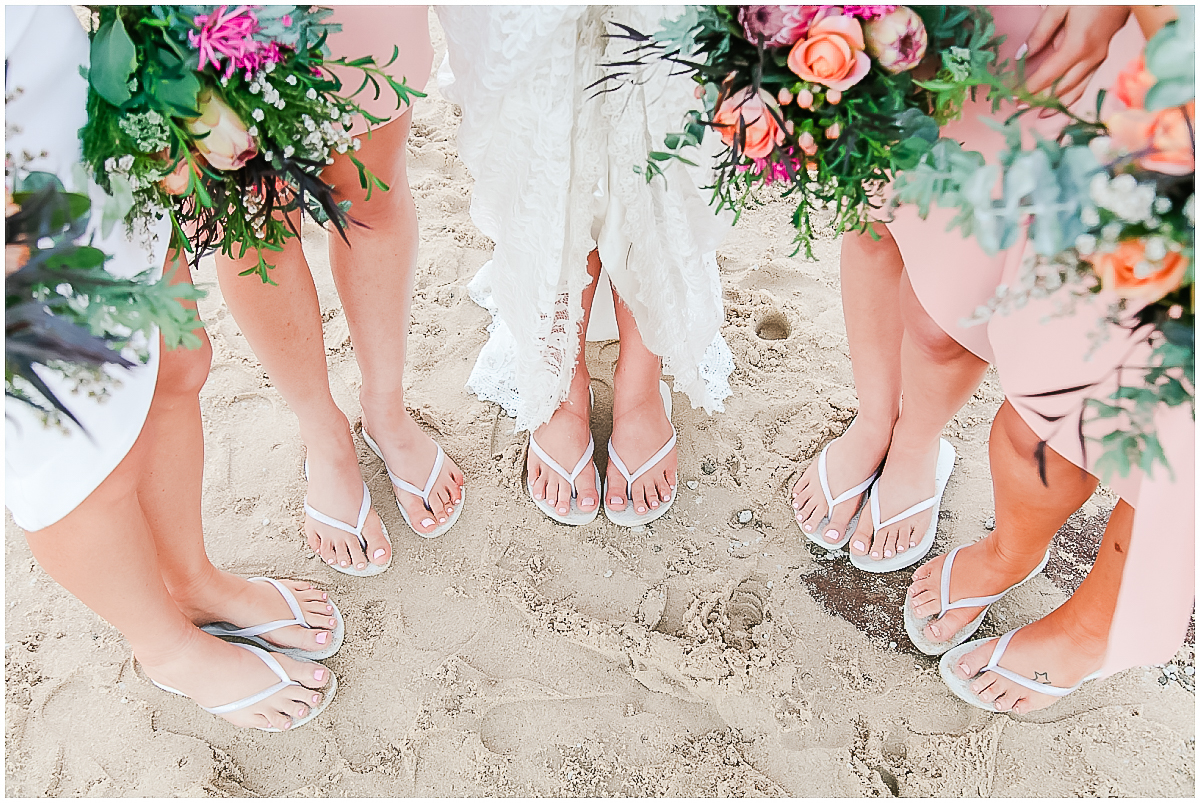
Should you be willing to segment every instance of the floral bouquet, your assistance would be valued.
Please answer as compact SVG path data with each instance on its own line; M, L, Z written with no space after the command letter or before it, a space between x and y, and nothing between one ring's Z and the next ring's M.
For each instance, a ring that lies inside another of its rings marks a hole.
M169 284L167 277L152 282L143 278L121 279L105 271L108 256L95 247L81 243L88 229L91 202L86 194L68 192L53 174L33 172L21 178L6 207L5 230L6 248L5 395L38 409L48 422L58 422L60 414L83 426L39 375L34 366L64 375L89 396L104 397L117 379L102 369L107 365L131 368L136 358L145 359L148 352L131 344L147 342L160 331L168 348L201 345L193 330L201 326L195 312L179 302L204 295L189 284Z
M1131 329L1154 347L1147 366L1119 366L1120 388L1108 399L1087 399L1087 419L1123 419L1122 425L1098 440L1104 448L1095 468L1100 476L1126 475L1134 464L1147 471L1165 459L1153 425L1156 406L1190 404L1194 417L1195 349L1195 82L1194 8L1179 7L1181 19L1166 25L1119 77L1113 91L1126 108L1100 122L1104 93L1098 98L1095 122L1076 116L1055 99L1031 95L1020 88L1004 90L1025 107L1004 124L1007 144L996 165L948 140L939 140L913 169L900 173L895 182L895 202L916 204L923 217L932 204L959 210L952 222L990 254L1015 246L1026 231L1034 255L1023 263L1016 286L1004 287L973 317L978 321L1024 304L1031 298L1057 297L1069 309L1072 299L1107 290L1119 297L1105 320ZM1022 140L1020 116L1044 108L1066 115L1069 122L1054 141L1037 138L1030 148ZM1128 385L1123 378L1132 374L1138 381ZM1085 423L1081 416L1079 435L1083 440Z
M709 127L715 130L726 146L717 163L714 191L720 207L740 212L760 188L780 182L797 201L793 218L798 240L811 258L814 209L832 206L836 233L867 228L895 171L914 165L937 139L940 124L956 117L973 84L989 85L999 43L990 14L980 6L689 6L684 14L650 36L623 26L618 38L631 39L630 60L609 65L620 69L604 80L621 79L645 59L667 59L693 75L705 111L692 113L682 133L669 135L663 151L651 152L645 173L647 181L662 172L656 163L682 157L683 148L698 145Z
M81 132L85 160L103 187L122 202L114 218L124 217L135 231L165 214L171 215L177 238L201 253L217 250L240 259L250 248L258 251L258 265L248 271L271 283L263 251L280 250L286 238L299 235L293 212L307 213L320 224L330 220L344 238L348 206L335 201L333 188L319 178L334 153L349 153L368 192L388 189L353 154L360 144L348 134L354 114L362 115L371 126L387 121L364 110L353 98L370 85L378 98L384 80L397 98L397 107L423 95L384 73L371 57L332 59L325 38L341 26L327 21L331 9L307 6L96 6L89 73L88 122ZM330 67L355 68L363 73L362 85L348 92Z

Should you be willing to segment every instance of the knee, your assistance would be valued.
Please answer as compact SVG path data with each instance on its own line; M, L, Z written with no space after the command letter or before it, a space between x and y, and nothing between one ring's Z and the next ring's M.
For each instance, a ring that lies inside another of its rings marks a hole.
M993 421L991 438L1003 437L1008 448L1022 460L1031 462L1035 461L1041 439L1025 421L1009 400L1005 398ZM1051 459L1058 455L1046 446L1044 459Z
M181 346L171 350L163 348L160 354L159 376L155 395L183 397L197 396L208 378L212 359L212 347L206 332L199 328L196 332L202 342L197 348L189 349Z
M901 284L900 297L905 336L918 351L930 360L938 364L950 363L971 353L956 340L943 330L939 324L929 315L913 291L906 278Z

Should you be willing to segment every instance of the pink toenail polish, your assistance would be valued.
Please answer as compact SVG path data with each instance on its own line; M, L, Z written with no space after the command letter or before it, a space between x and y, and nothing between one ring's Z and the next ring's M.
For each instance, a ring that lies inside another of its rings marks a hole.
M619 497L612 497L610 500L610 504L620 504L623 500Z
M877 552L872 552L870 557L877 559L879 558L879 553Z
M814 527L810 524L805 524L803 527L806 532L812 532L813 528Z
M930 625L930 632L933 636L937 637L941 637L941 632L939 627L935 625Z
M439 517L439 523L445 523L447 519L443 516L444 517Z
M285 722L282 728L284 730L290 729L292 726L292 722L290 719L286 722Z
M314 703L318 703L320 699L320 695L315 693L312 697L312 702Z
M341 561L341 564L339 564L343 567L347 567L349 564L349 562L347 561Z
M897 548L897 552L901 552L905 551L906 547L903 545L898 545Z
M798 501L794 501L792 505L794 509L798 510L800 509L800 505Z
M322 597L321 595L322 600L327 600L327 595L326 593L322 593Z
M884 558L888 558L892 557L892 552L889 550L885 550L884 553Z
M671 497L671 495L670 494L666 494L664 497L664 501L670 501Z
M297 710L296 716L299 717L303 717L306 713L306 709L302 706L301 708Z
M336 625L336 619L334 618L330 618L329 622L329 626L331 627L335 627Z
M332 605L328 605L326 606L327 612L331 612L333 609Z
M373 555L374 558L378 558L382 557L385 553L384 549L380 548L375 551Z
M329 634L326 632L322 632L316 635L315 639L318 644L325 644L328 640Z
M650 504L651 508L657 508L659 503L657 502L651 502Z
M863 551L865 550L865 546L861 541L857 541L852 545L856 550Z
M356 565L357 570L362 570L365 568L366 564L364 563L360 563Z
M836 541L839 537L839 533L835 530L831 529L826 531L824 535L825 539L829 541Z
M315 680L320 681L324 678L326 670L322 667L314 670L314 676Z
M646 509L642 507L637 508L637 510L638 513L642 513L646 512Z
M426 518L421 521L421 525L424 527L428 527L436 523L432 520L434 519Z
M335 562L336 561L332 558L327 560L328 565L333 565Z

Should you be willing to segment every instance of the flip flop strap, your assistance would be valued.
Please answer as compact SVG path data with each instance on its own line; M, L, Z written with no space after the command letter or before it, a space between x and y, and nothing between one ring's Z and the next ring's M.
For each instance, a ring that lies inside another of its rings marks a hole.
M356 536L365 551L367 543L362 533L371 505L370 493L365 481L363 487L363 496L356 526L352 526L318 511L309 504L306 497L304 504L305 513L319 522Z
M536 441L531 430L529 440L530 446L540 459L550 468L561 476L570 482L573 497L576 492L575 481L590 461L594 453L594 439L589 436L589 443L583 454L573 470L569 472L549 455Z
M834 498L828 484L826 456L830 443L821 452L818 458L818 475L825 498L828 511L827 515L832 516L833 507L859 495L868 489L876 479L878 472L874 472L871 476L857 485Z
M1030 579L1040 571L1040 565L1025 579L994 595L979 597L969 597L950 603L945 602L949 597L949 592L951 569L956 553L967 545L962 545L951 550L943 564L940 580L940 609L939 618L950 610L963 608L984 607L998 601L1018 586Z
M215 715L220 715L234 712L255 704L292 685L302 685L289 677L275 658L267 652L256 647L238 643L233 645L254 653L279 678L279 682L255 694L234 702L209 708L201 706L206 711Z
M424 490L396 476L385 462L385 468L393 484L405 491L421 497L428 509L428 500L433 487L445 461L445 454L441 446L435 442L437 449L437 455L431 471L427 479Z
M993 672L1031 691L1056 697L1064 697L1079 689L1083 683L1099 675L1097 673L1088 676L1072 687L1061 687L1046 683L1041 683L1016 673L998 665L1014 634L1021 628L1017 628L1000 637L988 663L980 672Z
M286 602L293 616L292 620L279 620L243 628L222 631L222 635L247 637L256 636L285 627L292 626L311 627L304 619L302 610L297 599L289 588L276 579L267 577L250 578L250 582L267 582L274 586Z
M654 455L631 474L626 465L617 453L610 438L608 449L610 459L627 481L627 497L632 495L632 483L652 468L668 454L676 446L677 434L672 426L672 436Z
M936 495L916 504L881 523L878 499L878 493L871 495L870 501L873 524L876 531L889 526L933 507L938 502L938 496Z

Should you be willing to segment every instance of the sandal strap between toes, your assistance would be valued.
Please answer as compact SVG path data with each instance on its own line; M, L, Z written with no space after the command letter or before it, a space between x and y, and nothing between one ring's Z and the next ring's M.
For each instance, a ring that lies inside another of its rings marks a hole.
M247 637L256 636L290 626L311 627L304 619L303 612L296 597L288 587L276 579L267 577L255 577L248 580L252 582L266 582L275 587L287 604L293 616L291 620L283 619L242 628L220 628L221 635ZM206 625L202 629L210 627Z
M333 527L347 533L355 535L365 551L368 543L362 533L369 512L371 508L371 498L367 485L363 481L363 496L357 521L357 525L353 526L318 511L309 504L306 497L304 503L304 509L305 513L320 523Z
M292 685L302 685L290 678L276 659L267 652L256 647L238 643L233 645L254 653L279 678L279 682L255 694L234 702L213 707L200 706L206 711L215 715L221 715L234 712L255 704Z
M871 476L836 497L833 496L828 482L827 465L827 452L832 443L831 441L821 452L818 458L818 476L825 499L828 511L827 515L832 516L833 508L842 503L861 494L869 489L878 476L878 471L874 472Z
M429 507L429 497L445 461L445 454L441 446L435 442L437 453L434 463L424 488L422 489L402 479L393 473L389 467L385 466L390 479L394 485L405 491L422 498L427 508Z
M876 531L882 528L887 527L931 508L936 505L940 497L936 495L914 505L885 521L880 521L880 515L878 499L878 493L871 493L870 498L872 520Z
M536 441L531 430L529 439L530 447L535 453L547 466L569 482L572 489L572 496L576 494L575 482L587 465L591 462L594 451L594 439L589 435L589 443L583 454L572 471L568 471L550 456Z
M650 458L635 471L630 473L626 465L617 453L610 438L608 449L610 459L627 482L627 489L626 496L632 496L632 483L645 474L670 453L677 443L677 433L672 425L672 435L666 443Z
M1024 676L998 665L1012 638L1022 628L1018 628L1000 637L988 663L979 673L992 672L1031 691L1056 697L1064 697L1079 689L1083 683L1095 678L1099 673L1090 675L1071 687L1062 687L1046 683L1042 683Z

